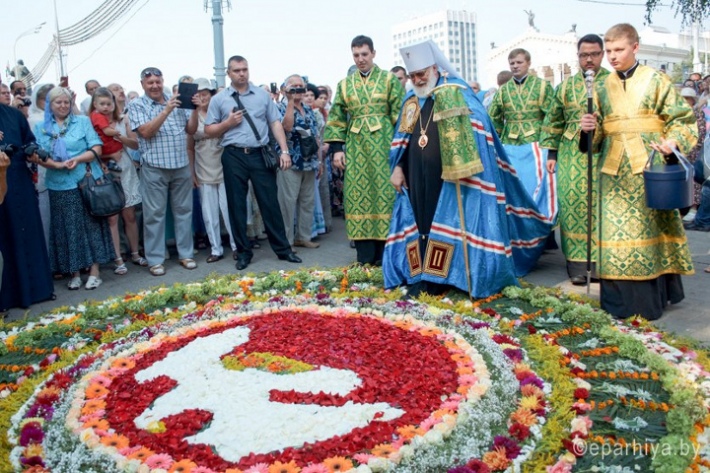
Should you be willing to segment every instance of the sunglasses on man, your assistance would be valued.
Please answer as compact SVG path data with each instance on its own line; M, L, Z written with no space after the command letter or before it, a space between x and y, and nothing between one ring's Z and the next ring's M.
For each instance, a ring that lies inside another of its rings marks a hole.
M162 76L162 72L158 69L153 67L151 67L144 69L141 73L141 79L144 79L153 76L160 77Z

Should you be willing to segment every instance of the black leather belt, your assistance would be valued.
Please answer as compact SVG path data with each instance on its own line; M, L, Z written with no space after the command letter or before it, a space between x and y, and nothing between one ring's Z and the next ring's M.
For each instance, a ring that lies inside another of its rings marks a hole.
M260 153L261 147L256 148L242 147L234 145L227 145L227 147L238 151L244 154L249 154Z

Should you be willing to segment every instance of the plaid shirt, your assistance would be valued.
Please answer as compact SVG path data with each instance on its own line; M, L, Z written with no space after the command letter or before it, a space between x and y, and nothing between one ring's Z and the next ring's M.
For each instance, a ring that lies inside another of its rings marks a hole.
M176 108L171 112L154 137L146 139L138 135L139 149L141 156L141 162L157 168L166 169L174 169L181 168L189 164L186 145L187 135L185 129L191 110ZM128 104L128 115L131 128L135 131L141 126L153 120L165 109L166 105L154 101L145 95L144 95ZM169 99L168 95L164 95L166 103Z

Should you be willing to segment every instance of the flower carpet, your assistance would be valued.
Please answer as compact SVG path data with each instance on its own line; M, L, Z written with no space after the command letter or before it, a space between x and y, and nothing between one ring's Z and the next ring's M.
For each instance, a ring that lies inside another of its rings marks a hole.
M457 294L402 301L402 291L383 291L380 270L353 267L327 271L280 272L257 276L209 278L203 282L152 289L118 298L58 309L33 322L0 325L0 472L285 473L378 472L661 472L710 471L710 364L706 352L691 342L662 333L640 318L619 322L581 298L545 288L506 288L501 294L473 302Z

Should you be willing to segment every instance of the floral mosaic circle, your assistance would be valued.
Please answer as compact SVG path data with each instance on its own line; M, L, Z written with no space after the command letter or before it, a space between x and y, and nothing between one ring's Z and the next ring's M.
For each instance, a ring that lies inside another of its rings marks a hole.
M0 470L29 472L262 473L401 472L405 473L527 471L561 473L576 471L709 471L710 417L710 364L705 351L680 345L638 319L619 325L599 310L550 290L509 288L503 293L478 302L448 297L402 302L399 293L381 290L381 272L351 267L341 271L279 272L257 278L225 278L143 292L48 314L43 320L0 331L0 430Z

